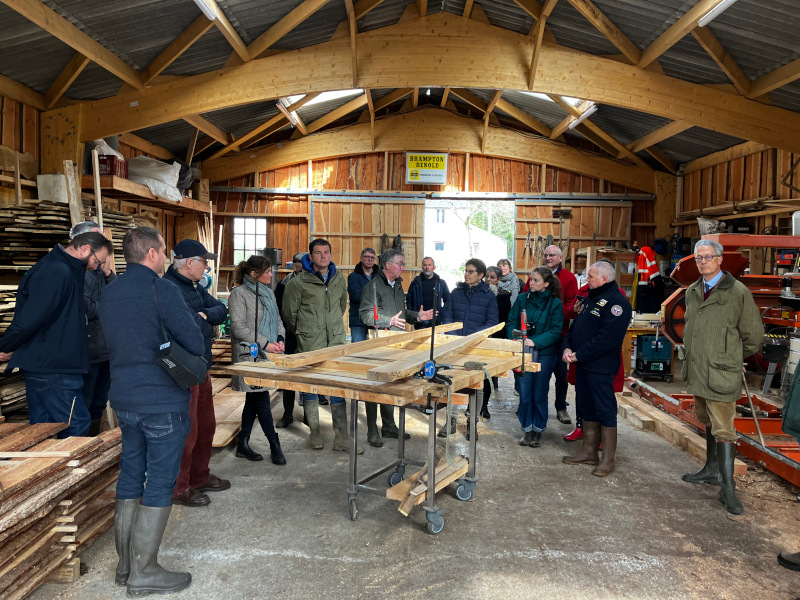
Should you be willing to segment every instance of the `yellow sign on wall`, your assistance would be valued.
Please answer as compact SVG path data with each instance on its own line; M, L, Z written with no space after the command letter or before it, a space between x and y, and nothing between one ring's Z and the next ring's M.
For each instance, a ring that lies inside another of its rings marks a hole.
M436 153L406 152L406 172L405 183L410 184L439 185L445 185L447 182L447 170L448 154L444 153Z

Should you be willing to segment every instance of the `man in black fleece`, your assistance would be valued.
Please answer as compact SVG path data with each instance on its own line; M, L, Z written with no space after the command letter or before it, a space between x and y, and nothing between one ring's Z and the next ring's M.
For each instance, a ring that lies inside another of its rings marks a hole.
M158 277L165 265L165 243L159 232L145 226L128 231L123 241L123 251L127 266L126 272L106 287L99 310L101 323L108 346L112 382L109 395L120 425L123 440L119 479L117 483L114 530L119 561L116 572L116 585L128 585L128 595L177 592L191 583L191 574L166 571L157 562L157 554L170 513L172 492L179 470L183 446L190 429L189 414L190 390L181 388L156 362L157 351L164 342L162 325L172 340L192 354L202 356L205 350L204 339L192 313L175 284Z

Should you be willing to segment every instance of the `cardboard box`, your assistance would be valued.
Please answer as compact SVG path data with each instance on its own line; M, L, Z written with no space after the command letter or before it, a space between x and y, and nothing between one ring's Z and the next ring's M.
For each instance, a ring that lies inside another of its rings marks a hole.
M201 179L194 181L191 187L193 199L205 202L210 202L210 184L209 179Z

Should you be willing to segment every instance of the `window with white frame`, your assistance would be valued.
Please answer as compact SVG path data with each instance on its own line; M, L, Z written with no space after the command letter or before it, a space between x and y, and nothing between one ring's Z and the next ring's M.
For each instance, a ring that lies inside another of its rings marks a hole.
M437 209L436 211L437 223L444 223L445 221L445 210L443 209Z
M238 217L234 218L233 229L234 234L233 239L233 253L234 265L246 260L252 255L260 252L266 247L267 243L266 229L267 221L265 218L256 218Z
M435 242L435 248L434 246L435 251L444 251L445 242Z

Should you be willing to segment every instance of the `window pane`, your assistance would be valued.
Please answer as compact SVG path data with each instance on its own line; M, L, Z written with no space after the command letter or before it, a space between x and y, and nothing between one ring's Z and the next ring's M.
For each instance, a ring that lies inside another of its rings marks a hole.
M234 250L234 264L237 264L245 260L245 252L240 250L236 250L235 252Z
M234 234L243 233L244 231L244 225L245 219L241 218L235 218L234 221Z
M243 235L234 235L234 250L237 250L244 249L245 240L245 236Z
M255 233L255 220L253 219L247 219L245 225L245 232L249 234L254 233Z
M256 233L261 234L266 234L266 219L256 219Z
M262 249L267 246L266 241L266 235L257 235L255 236L256 240L256 246L260 249Z

